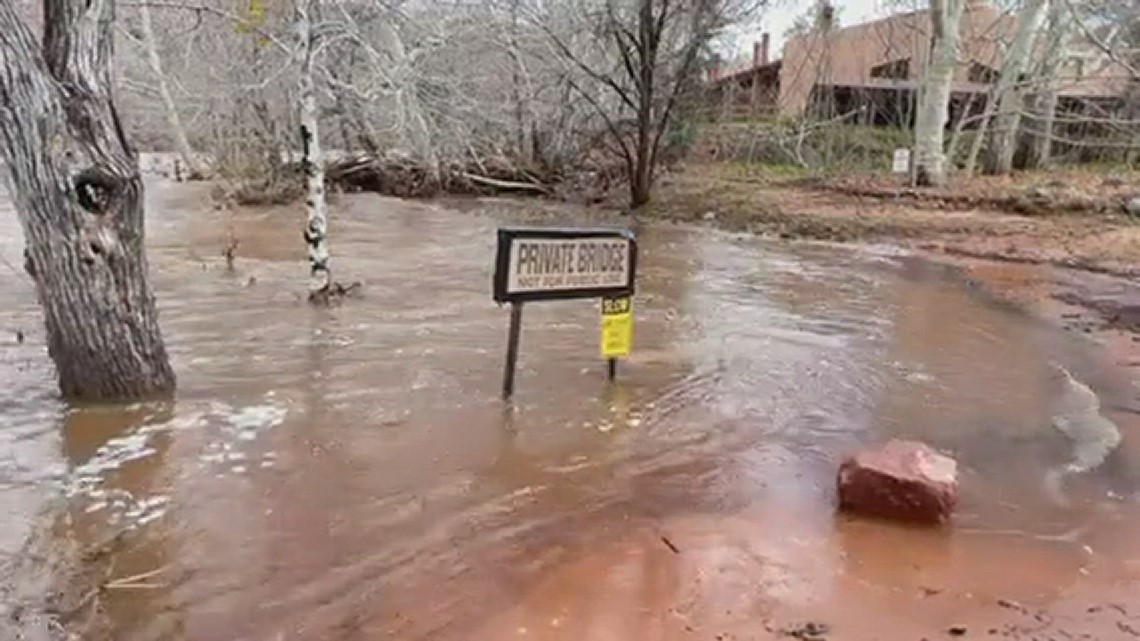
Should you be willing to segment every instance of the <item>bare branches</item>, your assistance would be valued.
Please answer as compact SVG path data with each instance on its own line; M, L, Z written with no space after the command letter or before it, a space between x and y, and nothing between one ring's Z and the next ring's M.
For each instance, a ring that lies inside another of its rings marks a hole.
M656 163L697 88L703 60L718 31L762 0L496 0L456 3L452 0L419 0L415 2L323 3L312 23L313 48L310 57L316 113L330 146L394 158L410 158L426 167L466 166L487 161L511 163L524 173L562 174L586 167L625 165L642 202L653 180ZM295 134L299 115L291 108L297 85L295 21L285 5L261 0L257 14L224 0L126 0L122 32L139 46L124 68L129 101L152 148L183 147L155 115L172 102L185 125L189 146L207 151L224 175L243 180L255 176L285 176L287 164L299 156ZM140 20L143 9L150 12L165 88L148 53Z
M677 108L685 93L694 88L699 76L697 61L720 27L730 21L734 5L726 0L577 0L542 14L531 12L528 18L545 35L554 57L564 66L570 86L594 109L627 166L631 203L636 209L648 201L662 144L677 115ZM577 34L592 34L596 36L587 43L576 41Z
M1135 65L1133 60L1126 59L1121 53L1120 48L1112 45L1109 41L1103 38L1090 28L1082 16L1078 6L1071 0L1065 0L1076 27L1084 38L1112 61L1128 72L1134 81L1140 79L1140 66Z

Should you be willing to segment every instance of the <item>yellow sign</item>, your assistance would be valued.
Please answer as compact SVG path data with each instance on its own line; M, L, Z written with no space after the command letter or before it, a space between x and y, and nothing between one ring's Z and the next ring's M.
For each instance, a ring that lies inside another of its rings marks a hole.
M632 307L630 298L602 298L601 337L601 350L603 358L614 358L626 356L630 353L632 341Z
M250 33L259 32L265 21L265 11L264 0L249 0L248 8L246 18L235 25L235 30L240 33ZM263 46L269 42L268 37L262 33L258 33L255 42L259 47Z

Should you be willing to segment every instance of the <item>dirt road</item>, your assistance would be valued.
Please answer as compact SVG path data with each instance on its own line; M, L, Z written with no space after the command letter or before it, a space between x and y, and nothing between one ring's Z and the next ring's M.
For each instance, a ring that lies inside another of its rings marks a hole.
M932 193L909 190L902 179L874 176L855 176L811 180L799 174L787 175L745 165L694 165L665 177L658 197L648 213L651 217L712 223L721 227L781 237L831 241L884 242L944 254L1069 267L1128 276L1140 274L1140 221L1124 214L1124 203L1140 193L1140 174L1102 174L1075 172L1024 176L1014 179L975 178Z

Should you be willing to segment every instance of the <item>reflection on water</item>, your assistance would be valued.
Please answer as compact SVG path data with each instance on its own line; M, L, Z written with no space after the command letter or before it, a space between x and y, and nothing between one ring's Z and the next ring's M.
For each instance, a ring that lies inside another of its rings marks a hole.
M781 246L705 230L642 226L635 352L608 386L597 354L597 304L587 301L527 305L515 406L497 400L507 317L489 295L494 228L508 217L491 200L460 215L441 205L344 195L333 219L334 263L341 279L366 281L366 297L329 310L312 310L297 295L303 283L294 212L284 208L223 214L209 210L202 188L163 184L151 189L151 257L165 331L180 377L180 397L171 403L70 409L55 401L32 292L19 277L0 281L8 307L0 312L0 332L19 327L29 336L22 345L0 334L0 403L7 421L0 433L0 503L9 519L0 544L14 551L38 514L56 521L55 533L89 544L126 530L138 535L115 558L114 577L154 572L153 587L115 591L105 599L115 639L506 639L653 639L777 630L781 617L828 618L858 637L872 628L927 633L962 613L963 596L1048 601L1071 589L1134 578L1137 462L1118 452L1099 470L1069 484L1069 504L1061 506L1042 489L1047 470L1067 459L1066 440L1049 426L1047 362L1058 358L1097 382L1116 376L1064 335L978 296L939 266L864 250ZM958 520L951 531L912 530L834 516L834 469L845 451L893 436L923 439L959 457L964 491ZM20 252L18 229L7 209L0 219L0 253L15 265ZM219 254L231 227L240 239L238 274L226 274ZM1114 416L1128 440L1133 416Z

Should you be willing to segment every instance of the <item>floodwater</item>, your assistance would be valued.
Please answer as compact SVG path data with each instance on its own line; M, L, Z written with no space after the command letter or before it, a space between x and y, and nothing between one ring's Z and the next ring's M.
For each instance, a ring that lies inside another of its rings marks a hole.
M518 392L512 407L498 399L509 312L489 299L494 229L523 215L528 205L408 203L366 195L342 196L334 208L332 243L337 278L364 281L364 296L328 310L313 310L301 300L306 280L297 212L288 208L224 213L211 209L203 186L150 184L148 241L162 324L181 381L177 401L121 407L70 407L57 400L31 286L19 273L21 241L10 203L0 207L0 409L0 549L13 554L37 531L34 549L49 556L66 542L89 548L127 531L112 553L109 580L144 575L103 591L97 600L116 640L567 639L762 639L804 620L828 624L834 639L918 639L961 621L990 620L998 598L1045 608L1126 586L1140 576L1140 452L1135 414L1113 412L1125 442L1101 469L1066 481L1064 504L1044 490L1046 474L1073 456L1068 442L1049 425L1050 360L1058 360L1120 407L1132 402L1136 390L1092 345L985 298L944 267L884 250L788 245L686 227L642 226L634 351L611 386L597 355L599 312L595 300L532 304L525 308ZM958 457L963 492L955 524L944 530L913 529L839 516L833 511L835 470L844 452L891 437L920 438ZM227 273L220 253L231 236L238 241L236 273Z

